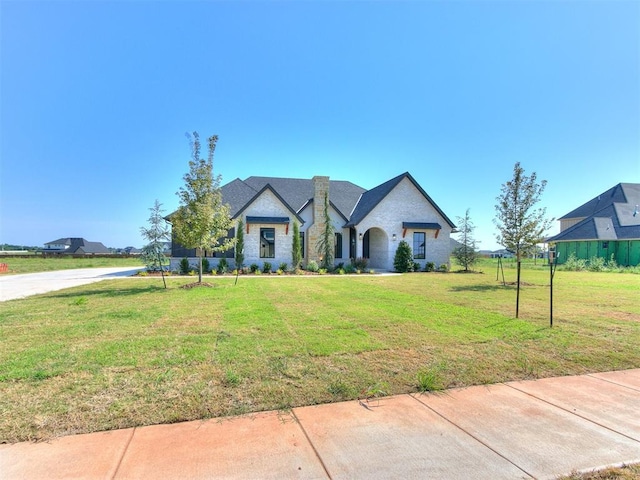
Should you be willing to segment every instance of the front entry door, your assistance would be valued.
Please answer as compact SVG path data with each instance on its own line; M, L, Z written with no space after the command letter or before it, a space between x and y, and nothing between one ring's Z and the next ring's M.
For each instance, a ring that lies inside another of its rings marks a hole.
M363 237L363 257L368 259L369 257L370 259L370 241L369 230L367 230Z

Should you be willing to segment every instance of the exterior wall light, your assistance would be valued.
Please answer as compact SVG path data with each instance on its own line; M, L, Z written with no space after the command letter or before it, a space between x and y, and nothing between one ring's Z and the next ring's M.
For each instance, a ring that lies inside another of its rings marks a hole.
M360 241L361 239L362 241L363 236L362 232L361 234L360 232L358 237Z
M395 242L397 239L397 235L394 233L392 236L392 240Z

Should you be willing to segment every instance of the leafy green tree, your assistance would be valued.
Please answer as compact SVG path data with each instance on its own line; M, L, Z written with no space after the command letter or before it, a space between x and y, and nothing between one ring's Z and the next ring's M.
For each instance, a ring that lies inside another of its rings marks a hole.
M213 176L213 158L218 137L214 135L208 138L209 154L207 160L200 158L200 142L198 133L194 132L193 137L189 136L193 158L189 162L189 172L183 176L185 184L177 193L180 200L180 206L171 218L175 240L186 248L195 249L199 258L199 283L202 283L202 258L206 251L219 252L226 251L234 247L235 239L226 236L233 225L228 205L223 204L220 189L220 175Z
M328 194L326 192L324 198L323 220L323 228L317 244L317 251L321 258L321 268L329 271L333 270L335 234L335 230L329 214L329 205Z
M546 219L546 208L533 209L539 200L546 186L546 179L538 183L536 172L527 177L518 161L514 167L512 179L501 186L501 194L497 198L495 224L498 229L496 237L498 243L516 254L517 261L520 261L524 253L530 248L543 241L545 232L551 227L553 219Z
M461 245L455 248L453 252L453 255L460 265L464 266L464 271L469 271L477 261L478 255L476 248L476 242L472 235L475 227L470 217L470 209L467 209L464 217L457 217L460 228L460 235L459 240Z
M406 241L402 240L399 244L394 256L394 269L398 272L404 273L409 272L413 270L413 256L411 248Z
M164 265L168 264L168 260L164 254L164 243L170 239L170 230L163 214L162 204L156 199L153 207L149 208L151 212L148 220L149 226L140 229L142 235L149 243L143 247L141 258L148 270L155 271L160 270L162 273L164 285L166 289L166 283L164 279Z
M300 267L302 260L301 240L299 224L298 224L297 220L294 220L293 228L292 249L292 270L297 271Z
M244 223L241 217L238 222L236 235L235 256L235 263L236 269L240 270L242 268L244 261Z
M519 315L521 258L530 248L543 241L544 234L551 226L553 219L546 219L546 208L533 209L539 201L547 182L543 180L538 183L536 172L527 177L519 162L514 165L513 176L511 180L502 185L500 197L497 197L495 224L498 229L496 237L499 244L516 253L517 264L516 319Z

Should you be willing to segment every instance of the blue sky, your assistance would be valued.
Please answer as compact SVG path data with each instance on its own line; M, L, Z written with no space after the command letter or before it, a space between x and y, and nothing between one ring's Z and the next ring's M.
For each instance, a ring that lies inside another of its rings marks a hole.
M511 178L514 162L549 182L540 204L556 219L620 182L640 182L640 2L634 1L302 1L219 2L123 1L1 1L0 6L1 53L0 90L0 243L40 245L60 237L79 236L113 247L144 245L139 233L156 198L168 212L176 208L190 154L185 132L198 131L203 139L214 133L220 137L213 168L225 182L253 175L309 178L321 174L370 188L408 170L454 222L469 208L480 248L495 249L494 206L502 184Z

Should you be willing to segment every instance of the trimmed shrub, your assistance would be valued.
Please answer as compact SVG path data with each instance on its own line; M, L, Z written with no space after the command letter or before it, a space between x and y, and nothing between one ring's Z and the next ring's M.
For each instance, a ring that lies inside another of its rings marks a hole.
M434 262L426 262L424 269L425 272L432 272L435 270L435 266Z
M283 271L281 272L286 272L288 269L288 264L285 262L281 262L279 265L279 270Z
M394 258L394 270L401 273L405 273L413 270L413 255L411 249L409 245L406 241L402 240L398 245Z
M348 274L352 274L356 273L356 269L354 265L353 264L349 264L344 267L344 272Z
M414 262L413 265L412 271L417 272L419 272L421 268L420 264L418 262Z
M180 274L187 275L191 269L188 258L184 257L186 258L181 259L179 267Z
M270 262L266 262L266 260L263 264L262 272L266 274L267 274L271 273L272 268L272 264Z
M306 270L307 270L314 273L318 272L319 268L319 267L316 261L312 260L311 260L307 263Z
M249 268L250 272L254 274L258 271L259 271L259 267L256 263L252 263Z
M217 272L221 274L226 274L229 270L229 268L227 259L223 257L219 261L217 267Z

